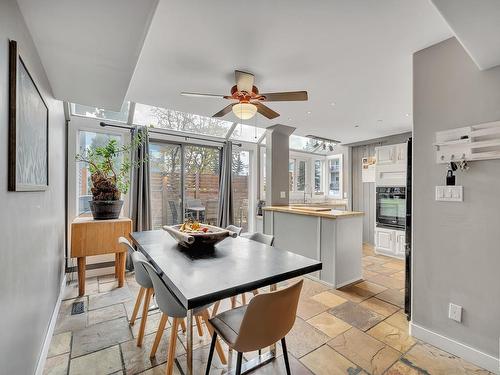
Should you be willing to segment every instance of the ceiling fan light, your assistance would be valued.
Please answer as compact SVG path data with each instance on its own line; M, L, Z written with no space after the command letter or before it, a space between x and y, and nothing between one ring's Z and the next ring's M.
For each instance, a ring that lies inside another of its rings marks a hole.
M246 120L252 118L257 112L257 108L254 104L248 103L236 103L232 108L232 110L236 117L241 118L239 119Z

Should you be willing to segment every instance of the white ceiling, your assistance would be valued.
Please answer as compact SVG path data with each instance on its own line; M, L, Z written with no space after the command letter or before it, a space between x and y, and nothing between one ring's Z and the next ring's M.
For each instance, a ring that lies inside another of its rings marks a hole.
M314 134L348 143L411 130L412 94L412 53L448 38L453 35L447 24L429 0L281 0L248 2L224 0L198 1L174 0L17 0L40 54L55 95L59 99L116 110L125 96L129 100L209 116L229 103L219 99L190 98L181 96L180 91L192 91L227 94L234 83L234 69L248 70L256 75L256 84L262 92L305 90L309 92L309 102L269 103L271 108L282 114L272 122L259 115L248 123L263 126L279 123L295 126L299 135ZM232 113L223 119L235 120Z
M268 92L306 89L309 93L309 102L267 103L282 115L273 122L257 115L257 126L267 126L278 122L296 127L299 135L313 134L337 139L345 143L411 130L412 100L412 53L452 36L450 29L429 0L386 0L380 1L324 0L318 1L280 0L245 2L221 0L204 1L165 1L161 0L156 12L127 95L129 100L210 116L229 103L225 100L184 97L180 95L181 91L227 94L234 83L234 70L239 69L254 72L260 92ZM234 119L230 113L225 119Z
M491 68L500 64L500 0L431 0L453 30L456 36L478 66L482 70Z
M17 0L21 11L36 45L49 80L55 97L64 100L119 110L123 101L153 15L159 0Z

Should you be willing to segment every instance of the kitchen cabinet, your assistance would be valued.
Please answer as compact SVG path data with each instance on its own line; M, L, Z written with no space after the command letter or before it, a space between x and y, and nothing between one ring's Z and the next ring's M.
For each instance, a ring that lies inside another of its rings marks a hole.
M404 258L405 252L405 231L400 230L385 228L375 227L375 253L398 258Z
M377 147L376 152L375 178L376 186L406 186L407 152L407 143L402 143L393 145Z
M395 161L395 147L391 145L392 146L385 146L377 147L376 150L376 161L377 165L389 165L394 163Z

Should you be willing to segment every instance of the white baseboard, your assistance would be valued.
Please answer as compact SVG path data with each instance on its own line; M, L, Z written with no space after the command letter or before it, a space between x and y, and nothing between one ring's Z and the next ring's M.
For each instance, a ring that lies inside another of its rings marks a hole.
M459 342L429 330L410 321L410 334L414 337L430 344L438 348L455 355L478 366L496 374L500 374L500 361L499 359Z
M62 282L60 288L58 297L51 318L49 325L40 354L35 371L35 375L42 375L43 373L47 357L56 323L66 283L66 275L64 274L62 278Z
M359 276L354 278L350 280L346 281L342 283L338 283L335 287L336 289L355 283L361 281L363 281L363 279L362 275Z

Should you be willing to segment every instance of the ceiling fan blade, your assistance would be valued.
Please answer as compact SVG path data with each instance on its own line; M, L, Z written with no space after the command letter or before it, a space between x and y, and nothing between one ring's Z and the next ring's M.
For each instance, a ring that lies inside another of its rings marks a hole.
M266 98L261 100L264 101L306 101L308 100L308 96L307 91L295 91L291 92L285 92L267 93L259 94L264 97Z
M253 104L257 107L257 111L261 114L269 119L273 119L281 115L270 108L266 106L261 103L257 102L253 102L252 104Z
M238 91L242 92L243 91L244 91L251 94L253 86L254 82L254 75L250 73L237 70L235 70L235 80L237 87Z
M231 112L232 108L233 107L235 103L232 103L225 107L221 110L212 116L213 117L222 117L230 112Z
M183 96L196 97L201 97L220 98L226 98L226 96L225 95L211 94L198 93L188 92L181 92L182 97Z

